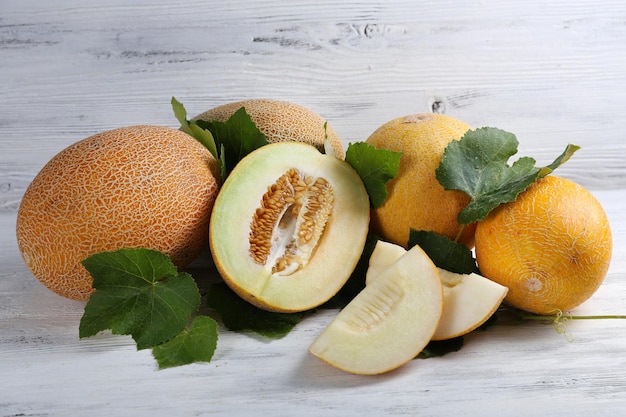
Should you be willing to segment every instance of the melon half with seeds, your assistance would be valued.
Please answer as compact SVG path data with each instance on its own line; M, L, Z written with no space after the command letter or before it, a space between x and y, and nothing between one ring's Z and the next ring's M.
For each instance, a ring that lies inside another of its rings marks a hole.
M210 223L210 246L214 261L225 282L242 298L259 307L271 311L290 312L303 311L319 306L336 294L349 278L363 252L369 225L369 197L359 175L348 163L333 156L323 154L308 144L292 142L281 142L263 146L244 157L228 176L216 200Z

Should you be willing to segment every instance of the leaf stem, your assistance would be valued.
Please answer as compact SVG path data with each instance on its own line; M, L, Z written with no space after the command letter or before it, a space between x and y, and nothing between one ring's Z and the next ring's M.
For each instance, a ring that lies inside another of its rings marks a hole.
M459 241L466 225L464 224L460 224L460 228L457 234L457 235L454 240L455 243L459 243Z

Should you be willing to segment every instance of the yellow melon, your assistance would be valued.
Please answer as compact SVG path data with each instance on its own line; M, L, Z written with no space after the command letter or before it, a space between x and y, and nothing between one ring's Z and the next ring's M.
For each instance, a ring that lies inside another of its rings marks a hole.
M599 201L585 188L570 180L550 175L534 183L513 202L503 204L491 212L486 219L478 223L476 231L476 255L479 268L485 276L509 288L506 302L517 308L540 314L554 314L559 310L564 311L573 309L592 296L602 283L608 271L612 250L612 237L608 219Z
M472 248L475 225L460 226L457 220L458 213L470 202L470 196L458 190L445 190L436 179L435 172L440 162L445 149L451 141L460 139L471 127L464 122L449 116L438 114L416 114L394 119L382 125L367 138L367 143L376 147L402 152L398 175L388 183L389 194L384 204L372 212L372 229L385 240L407 248L409 229L432 231L458 241Z
M65 297L78 300L87 300L93 291L91 285L92 279L80 262L94 253L132 247L143 247L161 251L170 256L176 265L182 268L195 258L208 244L208 230L210 213L219 187L219 168L217 162L199 142L183 132L170 128L154 126L133 126L102 132L69 146L50 160L37 175L27 189L19 207L16 230L18 246L24 261L36 278L53 291Z

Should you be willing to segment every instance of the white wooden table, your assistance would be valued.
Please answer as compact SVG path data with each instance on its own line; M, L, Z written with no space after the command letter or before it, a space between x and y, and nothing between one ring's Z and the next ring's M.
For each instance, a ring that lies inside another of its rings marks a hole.
M79 341L77 327L85 304L61 298L40 285L23 264L15 244L15 214L25 188L45 162L64 147L97 131L139 123L177 126L169 104L174 95L194 114L219 104L244 98L267 97L293 101L322 113L347 143L364 139L383 122L405 114L435 110L455 116L475 126L495 126L518 134L521 153L547 163L570 142L583 147L558 173L591 189L608 212L614 236L613 260L607 278L594 297L571 313L582 314L626 314L626 114L626 3L619 1L389 1L170 1L0 0L0 321L0 416L118 416L293 415L536 416L623 416L626 405L626 320L575 321L569 324L570 341L549 326L532 323L515 326L497 325L466 337L463 350L438 358L415 360L397 372L377 377L358 377L333 369L307 354L307 347L335 312L326 310L302 322L285 339L269 342L255 336L222 330L213 362L159 371L149 351L137 352L131 338L103 334Z

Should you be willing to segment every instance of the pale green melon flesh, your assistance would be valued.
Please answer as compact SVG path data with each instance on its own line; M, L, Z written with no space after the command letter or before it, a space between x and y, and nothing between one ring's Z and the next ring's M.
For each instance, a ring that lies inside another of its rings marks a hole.
M349 303L310 345L309 352L341 370L357 374L378 374L396 369L414 358L428 344L438 325L442 313L443 293L438 270L421 248L415 246L387 268Z
M284 142L263 146L240 161L224 183L215 203L210 225L210 237L211 251L217 267L225 282L242 297L258 306L269 310L290 312L307 310L318 306L331 298L345 283L350 276L363 251L369 225L369 198L361 179L349 164L332 156L322 154L312 146L293 142ZM334 204L320 240L307 264L296 272L285 276L273 274L270 265L259 265L249 256L250 248L249 234L251 221L268 187L291 168L295 168L309 176L320 177L329 182L334 192Z
M500 306L508 292L508 288L475 273L464 275L452 273L441 269L440 274L442 278L444 293L444 310L440 324L432 340L445 340L464 335L474 330L486 322Z
M433 336L433 340L445 340L464 335L474 330L486 322L500 306L508 292L508 288L477 274L459 274L440 269L439 270L443 286L444 300L443 313L437 330ZM386 241L378 241L370 258L366 279L366 286L370 284L385 268L405 253L405 249L401 246Z
M366 274L366 285L367 285L386 268L406 253L407 250L402 246L389 242L381 240L377 241L373 251L370 256L368 267Z

